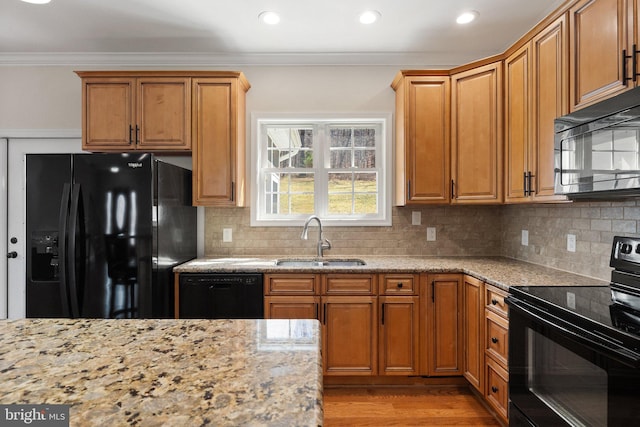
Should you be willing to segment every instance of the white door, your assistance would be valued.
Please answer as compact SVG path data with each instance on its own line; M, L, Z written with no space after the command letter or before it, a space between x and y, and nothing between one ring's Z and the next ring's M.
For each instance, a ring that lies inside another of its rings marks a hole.
M6 291L6 315L9 319L26 317L26 282L25 277L26 267L25 260L26 240L25 179L26 175L25 154L58 153L81 153L81 139L75 136L69 137L60 137L53 138L9 138L7 142L8 148L7 165L7 190L8 194L7 225L7 231L5 237L7 253L16 252L16 258L3 257L2 261L7 260L6 266L8 282L4 287Z

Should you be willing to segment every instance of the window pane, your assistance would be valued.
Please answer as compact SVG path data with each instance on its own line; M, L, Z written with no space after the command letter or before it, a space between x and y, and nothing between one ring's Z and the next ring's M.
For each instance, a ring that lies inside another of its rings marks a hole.
M368 169L376 167L375 156L375 150L354 150L354 167L362 169L367 167Z
M353 204L352 194L345 195L337 194L329 195L329 200L328 213L333 215L338 214L351 214L353 211L352 202Z
M266 212L272 214L282 214L313 213L315 208L314 203L314 195L315 187L313 174L283 173L271 173L265 175L265 202Z
M312 214L315 212L314 201L314 194L291 194L291 204L289 213L294 214Z
M330 147L352 147L352 128L330 128Z
M331 155L330 162L330 168L335 169L347 169L352 167L352 161L351 163L352 153L351 149L333 149L332 147L330 154Z
M365 193L363 192L372 193L377 193L377 173L356 173L354 176L354 191L358 193Z
M353 177L353 173L329 173L329 182L328 186L329 194L336 193L340 193L345 192L352 193L353 189L353 182L352 184Z
M378 212L377 205L377 194L356 194L354 202L354 213L361 214L374 214Z
M306 127L267 127L268 145L268 153L267 157L270 164L266 167L286 168L288 167L301 168L313 168L313 162L312 150L313 140L313 129Z
M371 128L360 128L354 130L354 146L357 147L371 147L371 148L375 147L375 142L376 130Z

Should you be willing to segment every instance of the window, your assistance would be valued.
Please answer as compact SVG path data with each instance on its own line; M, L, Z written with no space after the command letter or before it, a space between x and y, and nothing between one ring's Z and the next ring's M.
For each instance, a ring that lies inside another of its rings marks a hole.
M391 120L388 115L372 115L364 118L270 117L253 117L254 150L254 173L252 197L252 225L279 225L284 226L299 225L312 214L318 215L326 225L391 225L390 190L390 147L387 123Z

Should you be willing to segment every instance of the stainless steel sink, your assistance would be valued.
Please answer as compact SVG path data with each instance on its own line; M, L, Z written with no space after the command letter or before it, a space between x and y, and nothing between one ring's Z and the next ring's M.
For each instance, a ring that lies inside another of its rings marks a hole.
M315 259L280 259L276 261L276 266L301 267L344 267L361 266L366 265L365 261L358 259L321 259L323 260Z

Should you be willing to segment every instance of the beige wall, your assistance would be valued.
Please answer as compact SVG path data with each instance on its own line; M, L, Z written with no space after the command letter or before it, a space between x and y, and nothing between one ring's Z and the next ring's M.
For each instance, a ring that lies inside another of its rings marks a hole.
M335 246L328 255L504 255L604 279L609 278L608 260L612 236L618 234L636 234L640 227L640 205L634 200L625 202L606 202L527 206L393 208L393 227L343 228L339 227L327 228L327 236ZM241 67L252 85L247 97L248 120L254 112L393 112L394 94L389 85L397 71L394 67L270 67ZM81 82L72 70L87 67L0 67L0 130L17 129L79 129L81 125ZM206 209L204 250L206 255L315 255L314 235L312 231L309 242L299 240L300 229L294 228L250 228L248 208L232 209ZM566 235L569 231L577 236L577 253L566 252ZM422 226L410 226L411 213L414 209L422 212ZM225 226L233 229L233 244L222 243L222 230ZM426 242L426 226L437 227L437 242ZM530 245L526 247L520 245L521 229L528 229Z

